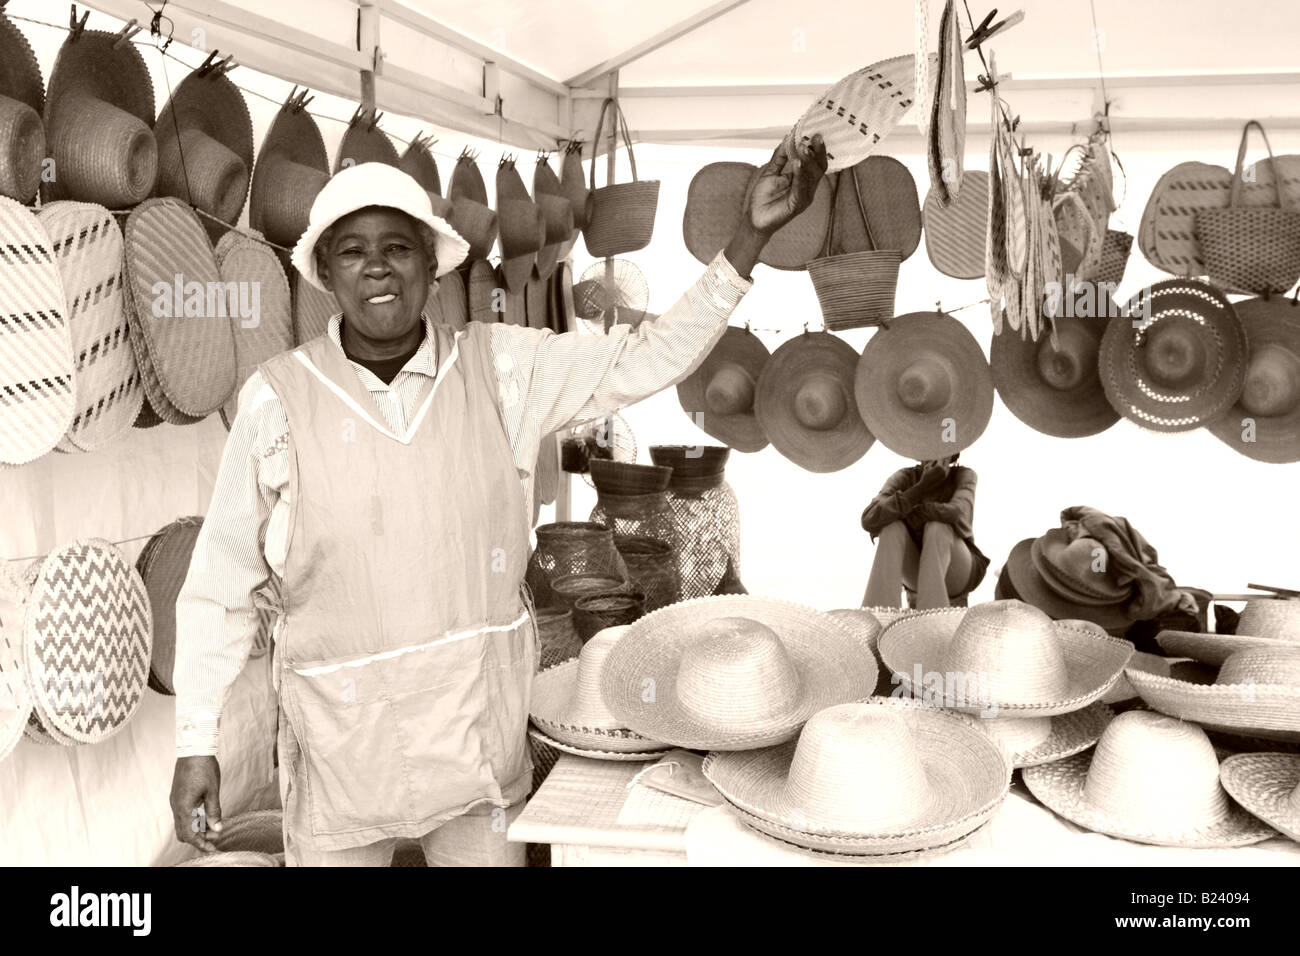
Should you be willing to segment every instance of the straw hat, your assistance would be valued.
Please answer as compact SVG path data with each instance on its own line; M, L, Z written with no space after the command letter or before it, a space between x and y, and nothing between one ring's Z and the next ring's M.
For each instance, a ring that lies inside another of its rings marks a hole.
M1104 570L1096 570L1095 563L1099 554L1108 556L1105 547L1096 539L1082 535L1072 540L1065 528L1053 528L1035 540L1031 546L1031 560L1035 569L1058 593L1079 603L1096 606L1111 605L1124 602L1132 596L1132 586L1121 586L1112 573L1108 561Z
M507 292L521 295L533 273L538 251L546 244L547 227L542 208L530 198L512 158L503 156L499 162L496 179L497 214L500 236L501 260L498 267Z
M278 112L264 138L253 167L249 208L249 224L273 243L284 246L293 246L306 230L314 200L329 179L329 158L323 139L314 119L305 109L311 100L307 90L299 91L296 86Z
M242 93L226 75L233 62L213 62L215 50L202 65L183 79L153 125L158 151L158 173L154 196L175 196L230 225L237 223L247 198L254 159L254 144L252 122Z
M447 196L454 203L451 222L455 230L470 244L468 259L487 259L497 238L498 226L497 214L489 207L485 183L475 161L476 154L466 149L459 158L454 168Z
M178 867L280 867L285 865L283 857L270 854L248 851L237 851L227 852L215 851L217 852L202 853L188 860L174 865Z
M683 221L683 237L687 250L702 264L709 265L730 240L743 219L747 189L758 167L752 164L736 162L719 162L706 165L697 172L689 184Z
M559 179L550 166L545 154L539 154L535 167L533 189L534 200L542 210L546 233L545 244L537 254L535 274L544 282L552 277L560 259L567 257L577 239L573 212L570 201L563 193Z
M1245 327L1250 353L1241 397L1235 405L1219 419L1206 423L1209 431L1245 456L1260 461L1279 463L1300 461L1300 306L1284 297L1250 299L1235 304L1234 308Z
M1300 755L1276 753L1239 754L1228 757L1220 766L1220 781L1230 796L1254 816L1293 840L1300 842Z
M58 52L48 85L44 114L47 148L56 165L53 181L42 183L43 199L76 199L99 203L113 210L135 205L153 193L158 170L158 147L151 128L155 118L154 85L139 49L129 39L140 28L131 26L116 34L82 29L75 24Z
M874 333L857 364L855 397L865 425L890 451L915 460L943 459L970 446L981 436L991 417L994 387L988 363L975 337L955 318L940 312L916 312L897 317L889 326Z
M1020 599L1041 610L1054 619L1078 619L1093 622L1108 630L1126 630L1134 619L1127 609L1128 601L1107 605L1085 604L1058 592L1055 579L1045 579L1034 566L1032 558L1032 547L1035 539L1029 538L1019 542L1009 554L1004 569L1015 593ZM1077 558L1077 551L1069 553Z
M646 737L689 749L751 749L790 740L808 718L822 708L868 696L876 684L876 661L855 630L825 613L786 601L740 595L692 599L654 611L632 624L608 657L601 680L601 695L616 719Z
M966 170L961 175L959 188L945 205L934 187L929 191L922 208L922 214L927 255L936 269L943 274L960 279L976 279L984 277L986 264L989 176L984 170Z
M1191 431L1225 414L1242 395L1248 350L1245 328L1228 299L1212 284L1192 277L1159 281L1131 298L1116 319L1108 323L1099 351L1099 370L1108 400L1120 414L1147 430L1171 432Z
M536 727L529 727L528 732L529 736L541 744L562 752L590 759L619 762L640 762L657 761L664 757L666 750L661 748L643 751L615 751L575 746L550 737Z
M42 161L46 154L45 132L41 117L44 105L45 91L39 64L25 36L0 10L0 145L0 195L28 205L36 195L40 184Z
M0 434L0 464L23 465L51 451L72 425L77 407L74 386L74 357L68 319L69 309L50 238L32 212L12 199L0 197L0 287L0 323L5 331L0 359L0 396L4 401L4 427Z
M1187 657L1216 666L1221 666L1231 654L1241 650L1274 647L1280 644L1300 645L1300 600L1261 599L1248 601L1240 614L1235 634L1197 633L1171 630L1161 631L1157 636L1157 640L1163 650L1172 656Z
M1005 748L1013 765L1017 769L1061 760L1087 749L1095 744L1114 715L1113 711L1099 700L1079 710L1049 717L1030 717L1016 716L979 719L979 725Z
M329 321L334 315L342 313L336 298L332 293L316 287L294 269L292 289L292 310L293 316L294 346L300 345L327 332Z
M762 372L771 356L766 346L748 329L729 327L700 365L677 386L678 398L682 408L703 431L738 451L757 452L767 446L768 440L755 412L755 391Z
M263 853L273 856L284 855L283 809L268 809L242 813L222 821L222 831L211 835L220 853L243 852Z
M942 706L997 717L1014 715L1049 716L1078 710L1097 700L1118 680L1134 649L1130 643L1107 636L1099 627L1083 621L1053 621L1038 609L1020 601L1000 600L963 608L948 608L922 612L891 624L880 638L880 657L916 698L933 697L932 677L943 679ZM919 686L915 679L918 672L923 676ZM966 686L974 676L976 687Z
M1013 334L993 335L990 351L990 365L994 384L1004 403L1017 418L1037 431L1060 438L1085 437L1103 432L1121 418L1107 399L1097 367L1097 354L1106 324L1096 319L1082 319L1062 316L1055 319L1056 337L1042 335L1036 342Z
M333 173L337 174L345 169L367 163L379 163L398 168L399 156L392 140L376 126L384 114L359 108L354 113L342 138L333 166Z
M529 717L549 737L570 747L599 752L647 753L671 748L634 732L612 714L601 699L600 684L602 673L610 653L627 631L628 626L616 626L600 630L584 644L578 658L561 663L535 675Z
M421 136L414 137L398 160L398 168L410 175L428 192L441 197L442 191L441 179L436 161L430 149L436 140L431 136Z
M502 322L502 315L493 308L499 286L497 273L490 263L478 258L471 265L466 276L467 297L470 320L491 323Z
M293 316L289 284L279 259L271 247L254 235L236 231L229 231L217 241L215 251L221 282L245 284L258 290L255 316L245 319L237 306L240 302L231 302L230 324L234 340L236 363L235 386L220 413L228 425L235 419L240 389L261 363L278 354L294 347Z
M1152 709L1203 725L1207 728L1235 734L1288 741L1300 741L1300 645L1282 645L1237 651L1225 660L1213 685L1203 685L1128 669L1126 676L1144 702Z
M586 202L589 190L582 166L582 141L572 140L564 145L565 153L561 169L560 182L563 195L569 200L576 230L580 231L586 228Z
M1202 848L1251 845L1273 836L1274 832L1231 801L1220 784L1218 760L1206 733L1199 727L1147 711L1129 711L1116 717L1106 728L1094 751L1022 771L1024 782L1035 797L1058 815L1086 829L1145 844Z
M462 274L458 271L452 271L438 280L436 295L437 306L443 322L458 331L466 327L469 317L468 297Z
M135 565L147 591L152 612L153 647L150 666L149 686L157 692L174 696L173 677L176 637L176 602L189 570L191 558L203 520L201 516L191 516L176 520L158 531L146 544Z
M858 461L876 440L863 421L854 400L854 374L859 358L853 347L828 332L805 333L782 344L766 363L758 382L754 406L760 426L774 447L783 455L809 471L821 473L839 471Z
M1012 768L1001 748L968 717L902 700L877 698L825 708L811 717L795 742L746 752L709 754L704 763L704 774L730 804L746 813L745 822L767 834L811 849L861 855L905 852L942 846L967 835L988 820L1008 793Z

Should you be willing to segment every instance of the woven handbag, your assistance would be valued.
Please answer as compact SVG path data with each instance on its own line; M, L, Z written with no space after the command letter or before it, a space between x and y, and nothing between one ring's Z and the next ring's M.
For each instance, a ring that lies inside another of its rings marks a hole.
M615 136L621 127L633 178L631 182L618 184L612 183L598 189L595 184L596 160L591 161L590 190L586 201L584 234L588 251L595 258L612 257L645 248L652 238L660 184L658 180L638 180L634 154L626 120L616 101L610 97L604 101L597 127L597 137L604 128L604 116L612 103L614 110Z
M1241 289L1260 295L1284 292L1300 281L1300 208L1286 208L1280 177L1274 179L1276 207L1243 207L1241 200L1244 160L1251 126L1258 129L1273 160L1271 145L1261 124L1251 119L1243 129L1227 209L1203 209L1196 213L1195 227L1208 275L1215 283L1230 289Z
M867 251L833 254L836 248L835 212L839 202L832 200L832 221L827 234L826 255L808 262L808 271L821 308L826 329L834 331L878 325L894 316L894 305L901 254L900 250L878 250L863 205L856 177L850 172L848 177L855 192L869 247ZM845 173L835 173L836 200Z

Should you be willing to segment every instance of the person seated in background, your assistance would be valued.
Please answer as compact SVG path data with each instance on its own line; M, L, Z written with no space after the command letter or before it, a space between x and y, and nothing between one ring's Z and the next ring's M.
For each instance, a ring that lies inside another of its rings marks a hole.
M899 607L901 588L916 594L917 609L946 608L955 602L965 605L965 597L982 581L990 561L976 546L973 536L973 513L977 475L973 469L956 465L958 454L944 459L922 462L895 472L863 512L862 525L876 543L876 551L862 605L870 607Z

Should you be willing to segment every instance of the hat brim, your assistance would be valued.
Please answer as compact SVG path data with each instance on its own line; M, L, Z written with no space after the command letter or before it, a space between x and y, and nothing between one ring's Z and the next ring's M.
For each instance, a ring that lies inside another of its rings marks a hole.
M1057 761L1081 752L1095 745L1114 716L1114 712L1102 702L1095 702L1079 710L1043 718L1050 721L1050 732L1047 739L1033 747L1017 750L1007 748L1014 768L1019 769Z
M611 715L582 714L575 711L572 705L577 685L580 663L578 658L573 658L540 672L534 677L530 705L530 719L550 738L575 748L614 753L646 753L671 749L668 745L644 737L623 726Z
M1191 848L1208 848L1252 845L1274 836L1275 832L1241 807L1230 802L1228 816L1221 821L1208 823L1202 828L1190 830L1154 830L1140 822L1117 818L1089 804L1085 797L1085 785L1093 754L1086 752L1058 761L1022 770L1022 778L1033 796L1059 816L1088 830L1145 844Z
M1020 599L1039 608L1055 620L1068 619L1080 619L1090 621L1110 630L1124 630L1134 621L1124 605L1091 606L1075 603L1055 592L1032 565L1031 549L1034 538L1021 540L1012 550L1007 559L1004 572L1010 575L1012 584Z
M764 367L772 355L756 335L746 329L728 327L721 338L695 371L678 385L677 394L681 407L704 432L739 452L758 452L768 445L768 440L753 409L735 414L720 414L709 410L705 392L712 377L725 365L736 364L744 369L756 387Z
M6 97L24 103L40 115L43 111L45 99L45 87L37 57L23 32L6 16L0 11L0 97Z
M410 175L426 190L442 196L442 187L437 165L428 147L412 142L399 158L398 167Z
M644 737L683 748L702 750L736 750L768 746L791 739L815 712L835 704L852 702L869 696L876 686L877 664L869 647L851 627L825 613L787 601L743 595L724 595L687 600L655 611L632 624L606 658L601 678L601 695L614 718ZM683 710L676 695L678 666L684 649L704 623L723 617L742 617L757 621L774 631L782 642L800 679L800 698L788 713L771 716L742 730L696 718ZM645 686L655 687L653 701L643 700Z
M1130 643L1097 632L1088 626L1068 621L1053 621L1051 625L1065 664L1068 685L1062 696L1054 698L980 701L944 701L944 707L969 713L986 712L996 707L996 717L1013 715L1048 716L1079 710L1100 699L1119 678L1134 650ZM918 666L923 674L944 673L951 669L947 661L946 652L968 608L949 608L924 612L892 623L881 636L879 650L882 661L918 699L924 696L927 688L915 686L911 679Z
M650 751L631 751L623 752L588 748L551 737L536 727L530 727L528 733L534 740L562 752L589 759L624 762L645 762L662 759L668 749L658 749Z
M180 132L188 128L198 129L226 147L240 159L245 169L244 191L232 216L223 219L229 224L237 222L246 202L254 163L254 141L251 117L242 94L232 81L222 73L214 72L202 76L193 72L179 84L153 125L160 161L168 148L176 143ZM186 199L184 182L163 183L163 166L160 162L160 176L155 188L155 195L171 195ZM192 178L201 172L189 167L185 172ZM215 215L216 210L204 210Z
M1186 657L1214 666L1221 666L1231 654L1244 650L1275 648L1284 643L1295 643L1300 646L1300 641L1292 642L1277 638L1269 638L1246 635L1234 635L1166 630L1158 633L1156 639L1161 648L1171 656Z
M1060 558L1071 542L1065 528L1053 528L1034 540L1030 552L1031 561L1039 576L1076 602L1092 606L1105 606L1123 602L1131 596L1132 588L1122 588L1107 575L1094 575L1101 582L1090 593L1082 589L1092 581L1076 582L1057 569L1061 567ZM1107 584L1111 585L1110 591L1104 588Z
M273 121L263 141L252 170L248 208L250 227L266 235L269 240L280 242L296 242L298 237L278 236L269 234L264 212L272 201L273 186L268 183L268 172L275 163L284 161L318 171L327 178L330 171L327 149L315 119L304 109L282 107ZM306 198L309 207L314 199L313 195Z
M1300 741L1300 686L1257 684L1199 684L1151 674L1129 668L1124 674L1145 704L1153 710L1223 732L1291 742Z
M1224 760L1220 767L1220 780L1228 794L1239 804L1256 817L1293 840L1300 842L1300 812L1292 802L1292 795L1300 784L1300 755L1273 753L1233 755Z
M919 245L922 232L922 219L916 183L907 167L892 156L871 155L843 171L836 193L833 224L835 233L831 243L831 254L884 250L898 251L900 262L910 257Z

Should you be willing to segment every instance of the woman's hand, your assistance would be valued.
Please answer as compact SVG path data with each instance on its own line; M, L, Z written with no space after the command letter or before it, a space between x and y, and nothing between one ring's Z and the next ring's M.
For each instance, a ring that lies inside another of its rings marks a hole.
M748 277L769 237L810 205L828 165L825 146L821 136L816 134L809 145L796 147L794 161L789 158L786 141L778 145L769 161L755 173L746 193L745 204L746 213L724 252L727 259L742 276Z

